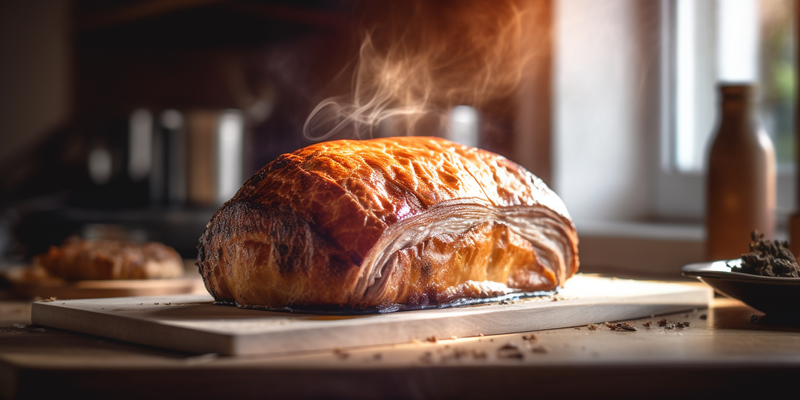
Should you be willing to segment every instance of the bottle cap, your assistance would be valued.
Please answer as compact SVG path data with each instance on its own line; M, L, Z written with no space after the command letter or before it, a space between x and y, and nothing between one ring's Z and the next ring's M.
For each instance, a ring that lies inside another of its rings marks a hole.
M758 90L758 86L754 83L729 83L720 83L718 86L719 90L723 97L727 98L734 97L752 97L756 94Z

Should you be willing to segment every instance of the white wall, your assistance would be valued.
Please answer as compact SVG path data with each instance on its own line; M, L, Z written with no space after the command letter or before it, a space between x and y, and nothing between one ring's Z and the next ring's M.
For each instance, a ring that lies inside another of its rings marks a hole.
M61 0L0 1L0 163L32 146L41 136L68 117L69 110L69 83L70 79L69 46L69 2Z
M579 229L582 221L636 220L650 215L652 186L649 179L651 167L657 164L653 145L659 138L658 105L658 77L659 59L647 50L658 35L658 2L644 2L633 0L561 0L557 2L556 21L554 148L554 188L565 202Z

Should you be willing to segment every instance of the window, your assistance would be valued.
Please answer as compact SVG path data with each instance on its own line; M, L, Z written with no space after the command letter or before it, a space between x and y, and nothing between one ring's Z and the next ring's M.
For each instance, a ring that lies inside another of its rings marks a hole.
M717 83L722 82L755 82L759 88L759 116L762 124L773 139L779 164L778 205L780 222L794 207L794 122L795 64L793 23L794 2L790 0L667 0L662 3L664 45L662 82L664 135L662 142L662 166L658 179L657 214L663 217L700 218L703 213L703 182L702 175L710 141L717 123Z
M553 186L570 211L581 238L581 260L584 271L675 277L681 265L704 260L702 219L704 212L704 165L707 142L716 122L717 102L716 87L719 80L759 79L762 89L762 123L771 132L783 166L778 173L779 222L785 222L789 212L794 210L794 180L792 175L794 66L793 4L792 0L699 0L621 1L560 0L556 3L553 94ZM735 37L725 32L732 23Z

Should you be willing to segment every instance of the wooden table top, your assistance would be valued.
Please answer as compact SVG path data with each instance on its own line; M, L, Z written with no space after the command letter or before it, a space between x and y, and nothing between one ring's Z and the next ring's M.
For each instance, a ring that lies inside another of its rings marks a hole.
M492 336L428 341L424 338L408 344L283 356L226 357L177 353L31 325L29 301L0 299L0 395L4 398L38 398L67 394L85 397L119 398L218 397L242 399L268 396L302 398L498 398L505 396L565 395L569 398L615 398L631 396L646 398L695 397L701 395L759 395L791 388L795 393L800 367L800 323L775 321L737 301L716 297L709 309L628 321L636 330L617 330L601 325ZM668 326L658 326L665 317Z

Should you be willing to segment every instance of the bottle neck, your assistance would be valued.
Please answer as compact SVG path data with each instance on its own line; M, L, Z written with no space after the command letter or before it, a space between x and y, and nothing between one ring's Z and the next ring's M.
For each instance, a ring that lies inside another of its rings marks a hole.
M728 124L736 126L751 127L755 120L754 103L750 98L737 96L735 97L723 97L720 107L721 113L721 120L723 124Z

